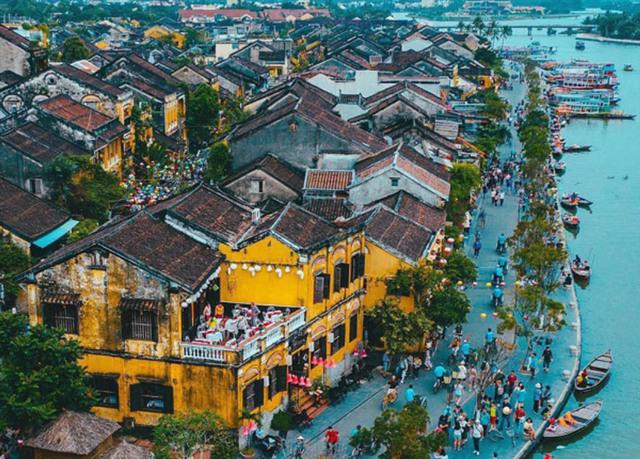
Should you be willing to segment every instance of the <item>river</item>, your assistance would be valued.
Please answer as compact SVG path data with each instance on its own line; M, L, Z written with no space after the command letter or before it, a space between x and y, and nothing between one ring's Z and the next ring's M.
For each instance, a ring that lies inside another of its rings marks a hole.
M576 191L594 202L591 213L580 209L581 227L576 237L568 233L570 252L591 260L594 273L589 285L577 292L581 310L583 347L582 362L610 348L614 357L613 373L608 385L590 399L603 398L604 406L599 423L589 434L570 443L541 446L534 457L542 457L542 452L552 452L554 458L640 458L640 424L635 416L640 412L640 360L638 352L640 348L640 283L636 277L640 272L640 158L640 46L587 42L585 51L575 51L575 38L564 35L547 36L546 30L533 30L533 37L528 37L525 29L515 31L507 45L525 45L533 40L558 49L555 58L562 61L579 58L597 62L614 62L618 71L620 103L619 109L639 116L635 121L572 120L563 131L567 144L592 144L591 152L563 155L568 169L559 180L559 188L562 193ZM623 72L623 65L630 62L636 69L632 72ZM571 399L567 407L576 406L577 400ZM564 348L555 352L568 352Z

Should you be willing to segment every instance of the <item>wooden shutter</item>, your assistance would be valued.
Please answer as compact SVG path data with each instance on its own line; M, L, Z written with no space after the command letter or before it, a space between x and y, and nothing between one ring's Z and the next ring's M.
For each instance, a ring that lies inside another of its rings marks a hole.
M340 284L342 288L348 288L350 282L349 281L349 264L345 263L340 264L341 268L340 269Z
M359 253L358 255L357 253L357 267L358 265L357 273L357 277L361 277L364 276L365 272L365 256L363 253Z
M158 316L157 312L148 312L151 316L152 326L152 340L155 342L159 341L158 340Z
M349 324L350 333L349 338L349 342L353 341L357 338L358 326L358 317L357 313L355 313L350 317Z
M170 414L174 412L173 393L173 387L169 385L170 386L163 386L163 390L164 406L165 407L164 412L166 413L170 413Z
M122 337L123 341L131 338L130 334L131 326L131 311L122 311L121 315Z
M358 277L357 272L358 274L358 255L360 254L356 254L351 257L351 263L350 280L353 281Z
M343 264L335 264L334 269L333 290L335 292L339 292L342 286L341 284L343 269Z
M324 280L323 283L323 298L325 299L329 299L330 297L330 275L328 274L321 274Z
M315 275L314 284L314 292L313 299L314 303L318 303L322 301L324 297L324 278L322 274Z
M141 409L142 401L142 384L134 384L130 386L130 407L131 411L137 411Z
M287 384L286 380L287 374L287 366L278 366L275 368L276 378L276 392L281 392L286 390ZM273 382L270 383L273 384Z
M50 326L54 326L54 318L53 320L54 312L54 307L56 306L49 304L44 304L42 305L43 313L43 320L45 324L46 325Z
M262 379L258 379L253 383L254 385L254 389L255 393L254 398L255 404L255 408L260 407L264 404L264 383Z
M248 409L246 410L251 410L254 408L249 406L249 400L250 396L253 392L253 384L249 384L251 385L246 386L244 390L243 391L243 408Z

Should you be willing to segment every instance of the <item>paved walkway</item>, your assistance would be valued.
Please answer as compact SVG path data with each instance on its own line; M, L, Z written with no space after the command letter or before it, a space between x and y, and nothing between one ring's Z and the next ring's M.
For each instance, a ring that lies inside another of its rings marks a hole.
M514 194L507 194L503 206L492 207L488 195L485 202L481 197L479 205L486 210L486 226L478 229L482 243L482 249L477 261L479 275L478 287L466 290L473 306L464 328L464 335L470 339L472 347L482 347L485 333L489 327L496 331L498 320L492 316L491 289L484 286L490 280L498 258L494 248L500 232L510 235L518 221L518 200ZM308 444L306 457L315 458L324 453L323 433L331 425L341 433L340 451L335 457L348 457L351 450L348 443L351 432L358 425L371 428L375 419L381 412L381 400L386 390L383 378L377 375L373 379L347 395L343 401L330 407L314 420L310 427L301 432L290 432L288 437L290 445L300 433ZM550 384L554 398L559 398L567 383L562 380L562 372L577 366L576 359L569 353L569 344L576 345L577 333L569 325L554 336L552 347L555 359L548 374L541 372L534 380L526 375L519 375L527 390L525 409L537 428L542 425L542 418L532 411L533 400L532 396L535 383ZM446 405L446 390L433 395L432 389L435 379L432 372L422 372L418 379L406 381L399 389L399 401L395 403L398 409L404 402L404 391L412 383L417 394L427 396L427 404L433 429ZM500 459L516 457L530 445L519 439L512 441L508 438L500 440L485 439L481 443L481 457L489 457L496 451ZM506 374L512 369L517 370L526 357L526 341L519 337L515 351L508 358L503 368ZM514 89L504 94L513 105L526 96L526 87L515 82ZM521 147L514 128L512 126L513 145L508 143L500 148L500 154L503 159L507 158L513 150L520 151ZM513 270L509 270L506 277L505 302L512 302L514 293L513 288L515 280ZM433 363L445 362L449 352L445 344L450 341L450 334L433 356ZM455 452L448 448L449 456L456 458L473 457L470 441L461 451ZM475 394L464 393L464 410L471 415L473 411ZM567 304L576 297L569 295L573 292L562 290L556 297ZM568 308L567 324L578 321L576 309ZM471 243L467 240L466 249L471 257ZM543 347L537 346L534 350L541 356ZM475 234L476 227L472 227L470 234Z

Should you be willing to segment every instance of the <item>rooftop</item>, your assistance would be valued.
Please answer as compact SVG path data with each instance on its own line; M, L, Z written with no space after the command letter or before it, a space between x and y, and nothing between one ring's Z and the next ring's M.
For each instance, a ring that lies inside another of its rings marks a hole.
M334 170L312 169L308 169L306 173L304 188L306 190L316 190L339 191L346 190L353 180L353 172L349 170Z
M6 144L40 164L44 165L51 161L61 154L74 155L79 155L88 153L73 144L38 125L33 123L27 123L9 131L4 134L0 135L0 141Z
M59 118L84 130L93 131L108 124L114 119L73 100L68 95L61 95L48 99L40 103L39 107L46 113Z

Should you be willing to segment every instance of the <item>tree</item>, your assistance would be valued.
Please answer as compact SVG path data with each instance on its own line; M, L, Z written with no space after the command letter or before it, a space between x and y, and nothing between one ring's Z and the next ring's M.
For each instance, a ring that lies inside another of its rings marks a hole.
M209 143L217 127L222 107L219 100L218 94L209 84L200 84L188 97L187 107L186 126L188 130L190 144L193 148L198 149L202 148Z
M210 147L208 155L206 176L207 180L211 181L215 183L223 179L231 171L232 157L228 145L225 143L219 142Z
M154 455L159 459L171 459L177 454L184 458L190 457L197 452L210 451L212 458L221 459L236 459L238 452L236 440L222 419L215 413L208 411L201 412L191 412L184 414L163 416L153 431L154 445Z
M94 401L89 385L90 377L77 362L82 354L79 342L66 339L62 330L40 325L30 326L27 316L5 312L0 314L0 347L2 354L0 361L0 429L7 428L20 429L23 435L30 435L58 416L63 409L79 411L87 411Z
M84 219L77 224L73 229L67 239L67 243L71 243L81 239L87 236L97 229L98 225L97 221L93 219Z
M408 348L420 343L425 334L432 328L432 324L424 315L420 310L408 313L403 312L398 306L398 301L394 298L388 298L379 301L376 305L370 312L370 316L376 325L376 327L381 333L387 350L392 354L400 354L406 351Z
M90 50L81 38L77 36L73 36L66 39L63 44L62 51L62 57L65 62L72 62L90 57L92 54Z
M386 450L382 457L393 459L421 459L430 457L430 454L446 444L446 437L441 433L427 434L427 425L429 421L427 409L416 403L409 403L400 410L388 409L381 413L375 420L373 430L374 436Z
M437 325L444 327L450 326L454 324L466 322L466 317L471 309L471 305L467 295L463 292L450 285L435 293L429 305L424 312L427 318L432 321Z
M403 296L412 296L416 305L423 305L429 302L433 291L441 287L443 276L442 271L436 270L428 259L422 258L414 265L402 268L397 270L395 276L386 280L387 290L392 294Z
M481 176L479 168L475 165L467 163L455 163L451 169L449 201L446 206L448 217L456 224L460 225L463 221L464 215L470 205L470 198L473 191L480 187L481 183Z
M3 301L8 305L12 305L15 298L18 292L18 286L15 280L16 275L26 270L30 265L30 259L28 255L16 245L11 242L0 239L0 284L4 289L4 298L0 294L0 307L3 307Z
M446 266L444 268L444 276L454 284L459 282L468 283L475 281L478 275L477 269L475 263L461 251L455 251L448 257Z
M52 199L59 205L65 208L74 215L103 222L107 220L109 211L113 205L124 196L125 191L116 175L105 171L98 165L93 163L89 156L67 156L61 155L52 161L45 169L45 177L51 188Z

